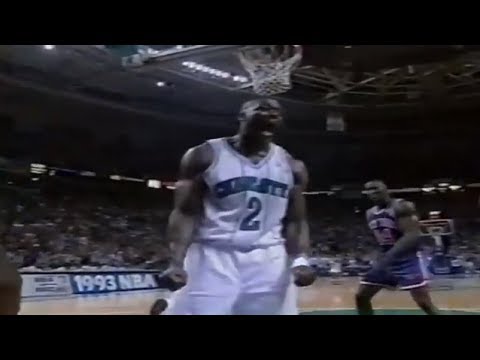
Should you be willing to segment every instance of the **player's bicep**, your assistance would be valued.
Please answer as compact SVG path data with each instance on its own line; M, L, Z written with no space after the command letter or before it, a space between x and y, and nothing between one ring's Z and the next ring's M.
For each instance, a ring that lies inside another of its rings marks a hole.
M200 193L198 186L194 180L185 179L177 181L176 185L175 194L174 209L183 213L188 214L193 214L197 213L200 209L201 202L200 201L201 198Z
M420 228L419 219L416 210L415 206L413 203L406 201L402 201L396 206L395 213L396 211L397 222L400 230L404 233L420 233Z
M188 151L183 157L181 161L179 178L175 187L175 200L174 202L175 210L187 214L195 214L199 212L201 208L201 203L203 196L204 186L202 178L203 171L205 170L206 166L197 147Z
M306 203L304 195L302 189L299 187L295 186L290 192L288 207L287 214L287 221L301 221L306 218Z
M288 206L287 219L290 221L301 221L306 220L307 216L307 210L306 201L304 193L308 184L308 173L303 163L299 161L295 161L293 172L294 178L294 185L292 189L289 194L289 202Z

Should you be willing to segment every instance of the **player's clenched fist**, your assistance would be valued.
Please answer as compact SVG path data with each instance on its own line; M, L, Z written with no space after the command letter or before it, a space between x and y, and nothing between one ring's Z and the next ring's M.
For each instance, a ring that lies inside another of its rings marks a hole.
M161 275L159 279L160 284L159 285L171 291L176 291L184 287L187 283L187 274L185 270L179 266L173 265Z
M294 267L293 266L292 270L294 278L294 282L296 286L301 287L306 287L312 285L316 279L317 276L314 269L310 266L305 265L302 265Z

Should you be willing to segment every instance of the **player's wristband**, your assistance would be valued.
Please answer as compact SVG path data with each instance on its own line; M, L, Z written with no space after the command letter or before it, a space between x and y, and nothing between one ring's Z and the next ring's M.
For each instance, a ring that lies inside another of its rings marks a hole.
M310 266L310 265L306 256L304 255L299 255L293 259L291 266L291 268L294 268L302 266Z

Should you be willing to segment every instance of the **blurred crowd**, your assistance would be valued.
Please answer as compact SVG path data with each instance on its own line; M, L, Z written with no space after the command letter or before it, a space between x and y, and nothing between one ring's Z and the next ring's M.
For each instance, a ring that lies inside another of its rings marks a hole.
M108 206L90 201L83 203L64 201L52 203L43 201L34 208L26 210L17 205L15 220L5 238L4 245L8 256L19 268L34 269L68 269L81 267L110 268L129 268L156 269L163 268L168 261L168 247L163 240L169 210L141 209L128 209L117 206Z
M9 259L19 267L27 270L44 269L104 268L164 269L169 259L168 245L165 241L165 230L169 212L169 206L140 207L122 206L110 203L104 199L73 199L66 197L54 200L39 197L36 201L35 206L26 208L19 204L15 205L15 216L9 231L4 237L4 245ZM350 211L339 210L331 216L324 216L325 212L310 211L310 220L312 245L314 258L346 264L368 265L377 257L376 242L366 226L362 210L353 211L349 206ZM480 222L473 218L467 219L456 219L456 236L453 238L449 253L459 259L472 263L474 267L480 269ZM425 244L427 251L433 252L433 241L426 239Z

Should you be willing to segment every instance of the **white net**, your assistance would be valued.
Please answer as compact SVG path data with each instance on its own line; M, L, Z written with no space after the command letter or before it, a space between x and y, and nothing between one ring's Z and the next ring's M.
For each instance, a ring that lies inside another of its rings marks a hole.
M292 72L300 63L302 59L302 47L299 45L269 45L253 50L244 50L240 52L239 57L242 64L251 77L253 89L259 95L269 96L284 93L292 88L291 76Z
M422 232L423 236L431 237L434 241L435 251L439 252L443 252L445 248L442 237L452 235L454 232L454 226L452 220L425 220L420 222L420 228Z
M422 234L425 236L430 236L435 237L449 235L453 234L454 230L453 225L453 220L426 220L420 222Z

